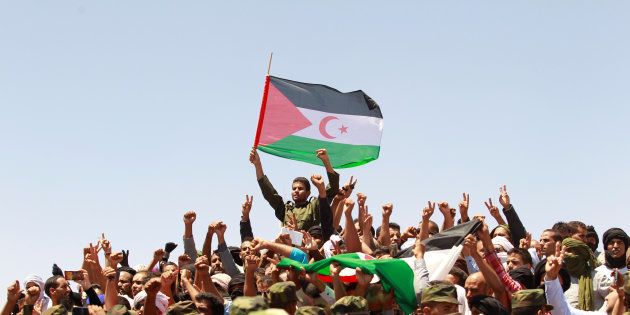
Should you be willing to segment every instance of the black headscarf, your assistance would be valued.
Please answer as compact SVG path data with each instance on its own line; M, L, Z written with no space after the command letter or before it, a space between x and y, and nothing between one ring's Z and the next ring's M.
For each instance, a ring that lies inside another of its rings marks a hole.
M484 314L503 315L507 315L509 314L505 308L501 303L501 302L496 299L492 297L483 295L475 296L471 299L469 305L469 309L475 308Z
M544 284L540 284L543 279L546 272L545 267L547 260L546 258L539 262L534 269L534 283L538 289L539 288L544 289ZM571 285L571 281L570 276L567 270L564 267L560 269L559 276L563 292L565 292L569 289Z
M525 266L521 266L510 271L508 273L514 280L518 282L526 288L524 289L533 289L537 287L534 283L534 276L530 269L531 268L529 268Z
M609 268L622 268L626 265L625 252L628 248L629 237L622 229L618 228L611 228L604 233L603 238L603 242L605 253L605 265ZM624 253L618 258L614 258L610 252L607 248L609 242L614 239L620 239L624 244Z

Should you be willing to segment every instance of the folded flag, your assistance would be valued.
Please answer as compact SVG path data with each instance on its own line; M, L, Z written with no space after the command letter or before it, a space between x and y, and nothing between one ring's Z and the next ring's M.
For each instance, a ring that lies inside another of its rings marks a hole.
M310 264L303 264L285 257L278 263L277 267L282 268L289 268L304 269L306 273L317 272L319 275L330 276L330 264L335 261L340 265L347 268L361 268L361 271L367 274L377 275L380 279L385 292L393 290L396 301L406 315L413 313L416 308L417 302L414 287L414 273L410 265L401 259L365 259L361 253L348 253L333 256L324 260L320 260Z
M463 248L462 244L466 236L475 232L483 224L479 219L474 219L470 221L456 226L452 228L441 232L423 241L425 245L425 251L424 258L429 274L430 281L437 280L444 280L456 262ZM413 246L404 250L400 251L396 257L401 258L411 264L414 257Z
M336 168L345 168L358 166L377 159L380 151L380 143L383 126L383 118L378 104L362 91L343 93L326 85L304 83L271 76L267 76L256 136L254 145L261 151L285 158L319 165L323 164L314 153L317 149L326 148L331 159L332 166Z

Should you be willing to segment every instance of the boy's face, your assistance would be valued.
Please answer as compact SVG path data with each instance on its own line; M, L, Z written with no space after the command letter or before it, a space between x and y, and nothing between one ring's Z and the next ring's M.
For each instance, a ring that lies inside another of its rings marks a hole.
M303 183L299 182L294 182L292 185L292 197L293 201L297 203L301 203L307 200L308 196L310 195L310 191L307 190L305 185Z

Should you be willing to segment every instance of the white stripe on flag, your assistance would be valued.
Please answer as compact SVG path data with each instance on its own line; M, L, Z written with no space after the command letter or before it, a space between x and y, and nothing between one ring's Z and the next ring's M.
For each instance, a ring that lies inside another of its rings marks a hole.
M383 119L374 117L340 114L317 111L298 107L298 109L312 124L312 125L293 134L295 136L299 136L324 141L344 144L361 145L369 145L380 146L381 137L383 126Z

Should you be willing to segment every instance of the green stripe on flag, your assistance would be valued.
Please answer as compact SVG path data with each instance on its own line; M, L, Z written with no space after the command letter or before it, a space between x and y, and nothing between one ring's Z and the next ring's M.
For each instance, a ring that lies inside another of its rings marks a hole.
M318 149L327 149L333 168L346 168L358 166L365 164L378 158L380 150L380 146L366 145L354 145L323 141L297 136L288 136L271 144L258 146L258 150L274 155L286 158L305 162L317 165L322 165L321 161L314 152Z
M338 262L341 266L349 268L361 268L362 272L370 274L375 274L379 276L385 292L388 292L393 289L395 298L397 302L405 314L410 314L415 311L417 303L414 287L414 272L406 262L400 259L381 259L363 260L359 258L357 254L351 253L332 256L332 257L309 264L303 264L287 258L282 259L277 266L280 268L287 268L292 267L296 269L304 269L306 273L317 272L323 274L329 274L329 267L331 262Z

